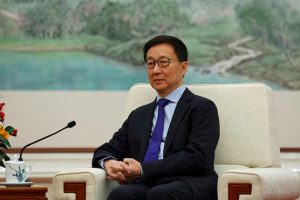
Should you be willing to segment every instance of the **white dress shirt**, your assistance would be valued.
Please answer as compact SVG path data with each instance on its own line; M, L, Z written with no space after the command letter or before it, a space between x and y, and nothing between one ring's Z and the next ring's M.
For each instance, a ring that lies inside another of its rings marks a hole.
M165 113L164 127L162 139L159 152L158 159L163 159L163 152L166 138L169 128L175 109L179 100L183 94L186 88L186 87L184 84L176 89L171 93L163 99L167 99L171 101L164 107ZM157 120L158 112L158 105L157 105L154 112L154 115L152 123L152 131L151 136L152 134ZM158 96L157 99L157 101L163 97Z

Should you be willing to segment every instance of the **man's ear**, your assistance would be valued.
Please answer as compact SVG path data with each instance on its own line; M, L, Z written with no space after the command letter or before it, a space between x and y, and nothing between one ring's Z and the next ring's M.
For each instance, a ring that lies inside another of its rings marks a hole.
M188 61L183 61L181 66L183 70L183 77L184 77L188 69Z

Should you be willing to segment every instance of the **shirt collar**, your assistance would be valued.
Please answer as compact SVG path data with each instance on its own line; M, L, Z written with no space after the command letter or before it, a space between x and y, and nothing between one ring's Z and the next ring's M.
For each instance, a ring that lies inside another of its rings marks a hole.
M185 90L186 89L186 85L181 85L181 86L177 88L168 95L165 97L164 98L169 100L174 103L177 103L181 97ZM157 96L157 101L163 97Z

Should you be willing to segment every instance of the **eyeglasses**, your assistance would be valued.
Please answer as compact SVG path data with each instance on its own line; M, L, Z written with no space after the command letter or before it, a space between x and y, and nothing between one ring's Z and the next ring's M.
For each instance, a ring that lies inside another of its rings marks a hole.
M155 61L156 60L148 60L144 62L144 67L147 69L153 69L155 67L156 63L157 63L160 68L165 68L169 66L171 62L171 60L179 60L177 59L162 58Z

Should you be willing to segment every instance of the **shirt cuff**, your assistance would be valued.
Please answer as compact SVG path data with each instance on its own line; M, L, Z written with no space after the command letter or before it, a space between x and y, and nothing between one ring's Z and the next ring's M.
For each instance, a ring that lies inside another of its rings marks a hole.
M112 159L117 160L117 159L111 156L107 157L106 157L98 161L99 166L103 169L105 169L104 165L104 161L110 159Z
M143 169L141 165L141 178L143 175Z

